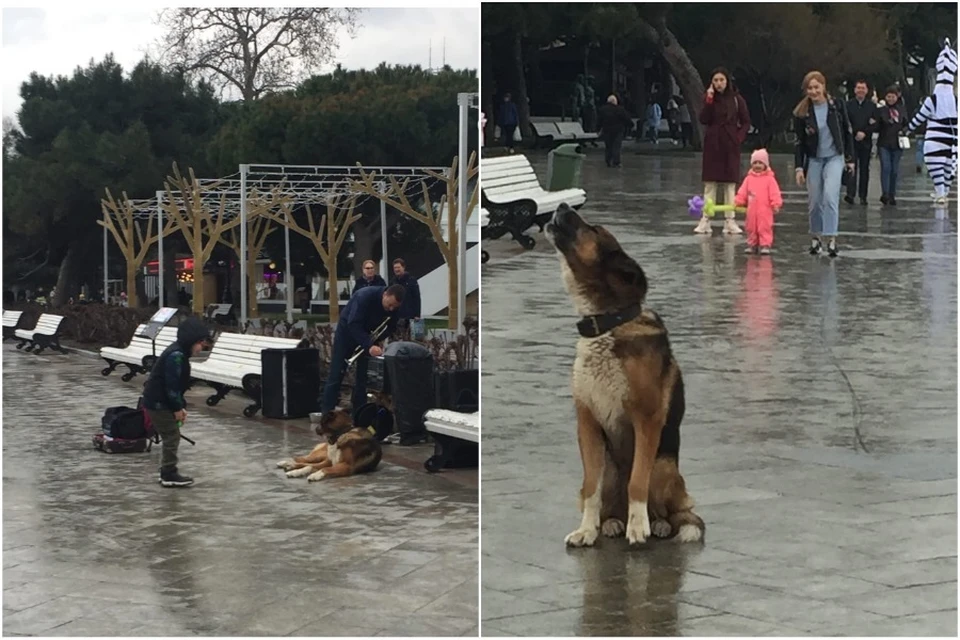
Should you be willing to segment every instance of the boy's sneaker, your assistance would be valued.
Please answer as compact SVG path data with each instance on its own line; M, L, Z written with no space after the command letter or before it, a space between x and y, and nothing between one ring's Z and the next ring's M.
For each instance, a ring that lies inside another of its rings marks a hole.
M185 487L193 484L193 480L192 478L180 475L178 471L175 470L171 471L161 471L159 483L165 487Z
M828 243L827 249L829 257L834 258L838 256L838 251L835 239L831 238Z
M888 199L888 204L891 206L896 206L897 202L895 196L891 195Z
M813 239L811 242L811 246L809 250L810 255L820 255L822 252L822 242L818 239Z
M757 247L751 245L747 245L744 251L745 254L752 254L757 252Z
M854 203L854 198L851 196L847 195L843 197L846 204L853 205Z
M772 252L771 251L769 247L763 246L765 247L761 247L759 253L762 255L768 255Z
M733 219L727 218L724 224L723 233L728 234L739 234L743 233L742 230Z
M861 205L867 205L868 203L867 198L865 197L861 197L859 201Z

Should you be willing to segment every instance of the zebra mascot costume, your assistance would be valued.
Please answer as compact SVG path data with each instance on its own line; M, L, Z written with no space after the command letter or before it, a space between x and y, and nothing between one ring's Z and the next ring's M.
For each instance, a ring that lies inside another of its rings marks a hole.
M908 133L912 133L926 121L927 125L923 149L924 158L929 174L935 185L936 204L944 204L953 178L956 172L958 151L957 130L958 123L957 100L953 84L958 70L957 52L952 49L949 40L945 38L944 47L936 60L936 85L931 95L926 98L919 111L909 124Z

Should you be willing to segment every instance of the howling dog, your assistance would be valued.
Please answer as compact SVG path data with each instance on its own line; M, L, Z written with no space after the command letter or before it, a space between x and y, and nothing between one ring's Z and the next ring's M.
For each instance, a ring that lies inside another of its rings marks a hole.
M375 439L373 429L355 426L348 411L338 408L324 414L315 432L327 440L318 445L307 455L278 462L277 466L285 470L288 478L306 477L310 482L335 477L343 477L375 470L381 461L382 455L381 444Z
M678 469L679 428L685 410L683 380L677 363L673 356L663 321L654 311L640 307L647 292L647 281L641 266L624 252L615 237L603 227L590 225L566 204L560 206L545 230L560 257L564 284L581 318L577 326L580 333L573 370L572 389L577 418L578 439L584 474L580 497L581 525L566 537L568 547L593 546L600 532L609 537L625 535L630 546L643 544L650 535L685 542L703 540L705 523L692 511L694 505Z

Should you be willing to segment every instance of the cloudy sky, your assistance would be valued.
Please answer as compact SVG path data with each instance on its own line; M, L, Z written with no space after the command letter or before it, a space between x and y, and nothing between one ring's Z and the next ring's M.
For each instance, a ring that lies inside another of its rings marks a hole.
M144 55L161 33L155 22L156 8L128 6L124 7L99 8L82 3L74 5L64 3L56 8L4 8L2 14L3 73L2 116L13 117L20 107L19 87L34 71L44 75L70 75L77 66L86 66L91 59L100 60L110 51L125 70L131 69ZM432 64L438 68L443 60L444 38L446 63L456 68L479 68L479 8L430 8L416 9L370 8L361 14L356 38L342 37L336 60L348 69L371 68L381 63L428 65L432 38Z

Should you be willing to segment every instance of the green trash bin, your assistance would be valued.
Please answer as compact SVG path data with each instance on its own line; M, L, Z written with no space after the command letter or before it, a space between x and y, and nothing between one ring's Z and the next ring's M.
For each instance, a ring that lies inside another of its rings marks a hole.
M562 144L548 154L547 191L556 191L571 188L578 188L580 184L582 162L585 157L579 144Z

